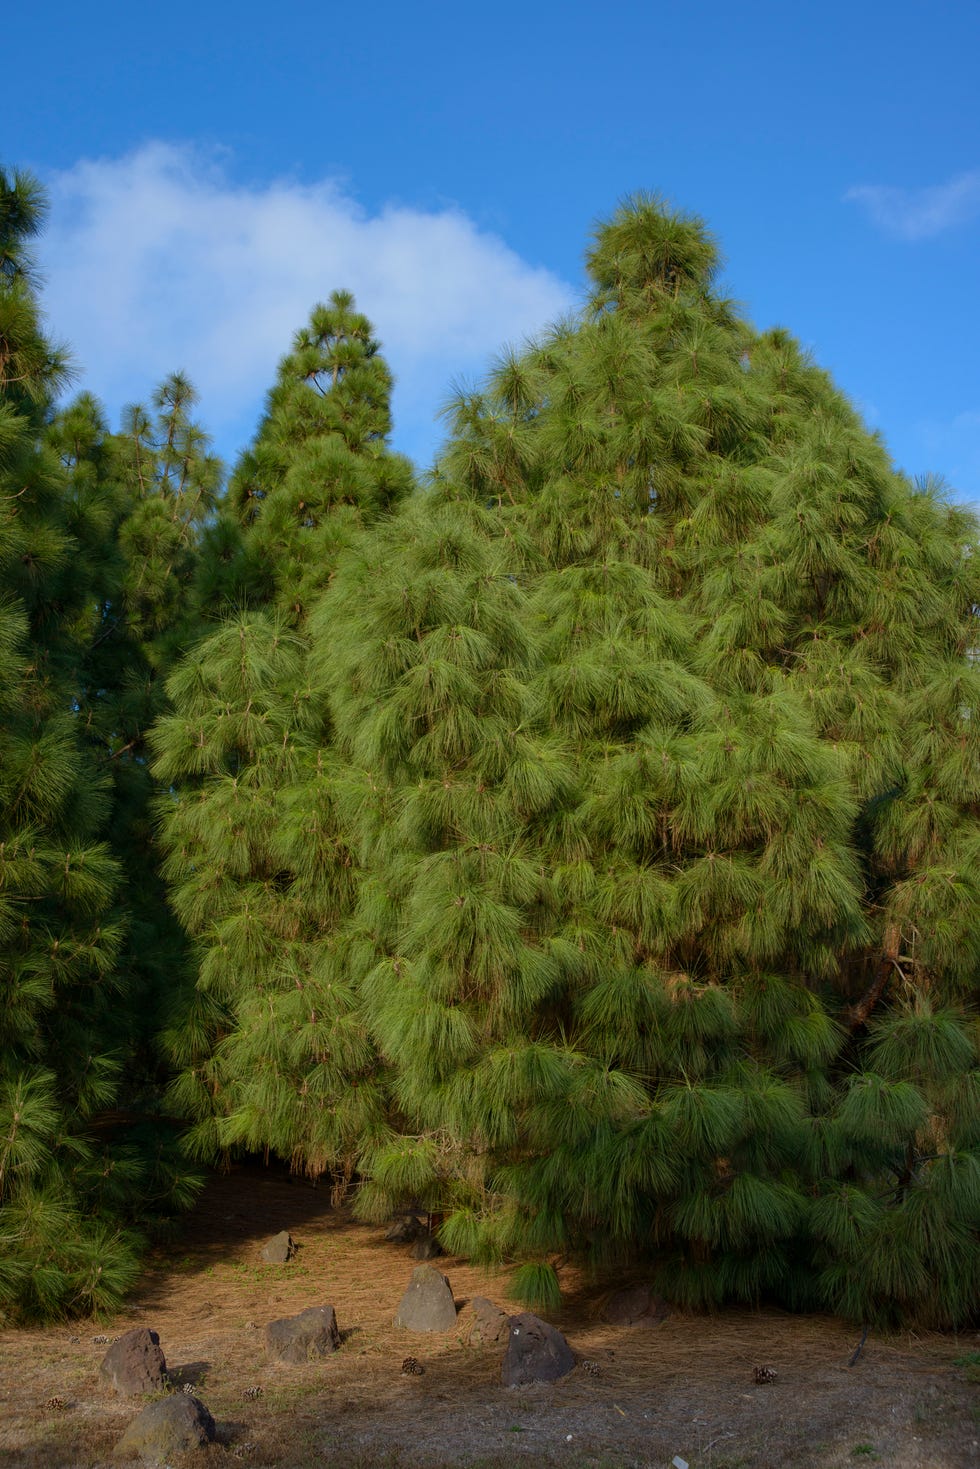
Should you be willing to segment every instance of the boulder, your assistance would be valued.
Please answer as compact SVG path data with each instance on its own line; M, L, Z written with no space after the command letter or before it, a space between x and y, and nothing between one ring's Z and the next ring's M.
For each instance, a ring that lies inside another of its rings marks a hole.
M412 1258L422 1261L430 1260L443 1255L443 1250L434 1236L426 1232L421 1235L413 1246L411 1252Z
M570 1372L575 1367L575 1356L561 1332L531 1313L523 1312L510 1318L508 1341L501 1368L501 1379L504 1386L522 1386L537 1382L554 1382Z
M504 1341L509 1337L510 1315L486 1298L474 1297L471 1303L473 1319L469 1334L470 1345L485 1345Z
M657 1325L669 1315L669 1308L663 1299L655 1295L648 1286L640 1284L623 1288L613 1293L607 1301L602 1313L602 1320L617 1326L650 1327Z
M268 1324L265 1329L265 1343L269 1359L289 1364L299 1364L327 1357L340 1346L340 1335L333 1306L323 1306L308 1309L295 1316L278 1319Z
M135 1395L161 1391L167 1386L166 1363L157 1332L144 1328L134 1328L118 1338L109 1348L99 1367L100 1376L107 1380L116 1391L123 1395Z
M262 1260L268 1263L282 1264L287 1262L296 1254L296 1246L288 1231L283 1230L268 1241L263 1248L261 1254Z
M394 1320L395 1325L413 1331L438 1332L455 1328L457 1313L452 1291L447 1277L430 1265L422 1264L413 1271L410 1283L403 1296Z
M140 1457L146 1465L161 1466L169 1464L173 1456L203 1447L215 1439L215 1422L204 1404L195 1396L181 1393L149 1404L130 1424L114 1451L120 1457Z

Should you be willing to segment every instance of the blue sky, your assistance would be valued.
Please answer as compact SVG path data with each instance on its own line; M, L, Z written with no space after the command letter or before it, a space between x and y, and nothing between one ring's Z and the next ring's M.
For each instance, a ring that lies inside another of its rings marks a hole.
M943 475L959 498L980 502L980 302L976 285L980 240L980 6L961 0L800 3L498 3L492 7L428 4L171 3L166 7L49 3L10 7L4 18L4 165L31 167L49 187L54 207L42 254L51 332L72 342L84 385L103 398L112 417L172 368L185 368L201 388L200 416L228 458L247 440L282 351L316 299L348 286L376 325L397 376L395 444L425 464L439 441L434 415L453 378L474 378L499 347L533 332L580 299L583 252L592 226L632 190L653 190L708 221L726 256L725 284L757 326L786 325L828 368L909 473Z

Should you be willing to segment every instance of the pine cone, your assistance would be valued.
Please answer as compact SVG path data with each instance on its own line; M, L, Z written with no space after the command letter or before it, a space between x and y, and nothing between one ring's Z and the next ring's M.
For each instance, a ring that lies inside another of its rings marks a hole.
M600 1366L595 1360L582 1360L581 1365L584 1372L591 1376L596 1377L600 1376Z
M409 1356L403 1360L401 1370L403 1374L420 1376L424 1374L425 1368L415 1357Z
M190 1382L183 1382L181 1389L182 1393L189 1395L193 1394L196 1386Z
M768 1366L758 1366L753 1369L753 1381L758 1385L768 1384L774 1382L777 1377L777 1372L772 1368Z
M93 1344L100 1345L105 1345L110 1343L110 1339L109 1336L102 1334L93 1336L92 1340Z
M251 1386L244 1389L242 1393L243 1399L247 1401L253 1401L262 1395L263 1391L262 1386Z
M45 1406L49 1409L57 1411L63 1411L68 1409L69 1404L61 1395L53 1395L46 1400Z

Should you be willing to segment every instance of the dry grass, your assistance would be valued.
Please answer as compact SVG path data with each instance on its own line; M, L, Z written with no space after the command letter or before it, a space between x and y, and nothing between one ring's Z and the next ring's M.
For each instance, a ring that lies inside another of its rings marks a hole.
M596 1289L567 1275L567 1305L556 1321L581 1357L599 1364L597 1377L580 1367L553 1387L505 1390L499 1384L500 1348L468 1346L469 1313L463 1304L456 1333L433 1337L393 1329L391 1320L414 1263L408 1251L330 1207L325 1193L271 1171L244 1168L213 1182L176 1247L153 1263L129 1309L112 1322L4 1333L0 1339L0 1467L9 1469L70 1469L114 1463L111 1450L140 1404L114 1397L97 1378L104 1347L91 1339L145 1324L158 1331L175 1382L193 1382L221 1427L222 1444L197 1457L198 1463L297 1469L341 1460L345 1469L409 1469L454 1464L488 1466L522 1460L566 1466L667 1466L677 1454L695 1469L830 1469L876 1462L891 1469L951 1469L980 1465L978 1389L953 1359L978 1348L976 1336L870 1337L855 1368L847 1367L858 1335L836 1320L744 1311L711 1318L675 1314L653 1329L615 1329L598 1319ZM334 1305L345 1343L327 1363L289 1368L266 1364L262 1329L269 1320L318 1304ZM441 1263L461 1304L483 1294L504 1304L507 1278L448 1260ZM285 1267L261 1264L262 1242L286 1227L302 1248ZM760 1364L777 1370L774 1384L755 1387L751 1372ZM425 1364L424 1376L405 1377L399 1369L408 1354Z

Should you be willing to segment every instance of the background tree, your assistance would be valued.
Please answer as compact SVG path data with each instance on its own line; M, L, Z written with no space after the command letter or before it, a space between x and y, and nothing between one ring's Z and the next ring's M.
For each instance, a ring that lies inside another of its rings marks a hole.
M112 791L110 842L123 874L120 900L127 914L126 935L116 966L124 976L128 1002L114 1013L114 1039L126 1059L124 1096L130 1121L158 1116L166 1074L159 1043L160 1032L185 1006L193 981L186 941L168 906L155 837L152 803L158 791L149 773L147 739L152 724L167 707L163 684L175 661L203 631L195 590L202 538L215 513L223 469L200 426L190 416L197 397L184 375L172 374L153 395L154 415L138 404L124 410L122 432L111 435L98 404L84 394L57 415L46 434L68 476L68 497L81 528L89 505L101 506L104 523L85 543L102 546L100 589L88 602L91 627L81 671L77 713L89 739L99 749ZM173 1153L173 1123L168 1123L163 1136L141 1138L166 1171L179 1165Z
M132 1165L98 1147L90 1123L114 1099L120 1064L106 1035L113 1010L125 1003L116 966L123 930L115 903L120 872L104 840L111 793L77 713L93 602L100 600L101 536L110 530L111 514L100 498L76 501L47 434L54 395L65 380L65 359L40 332L28 248L43 219L44 197L28 175L0 173L0 754L0 928L3 936L0 1017L0 1311L4 1316L100 1307L115 1302L136 1271L132 1245L117 1227L120 1201L134 1186Z
M342 549L411 488L411 466L388 450L390 375L366 319L354 310L352 298L338 292L317 308L283 360L253 446L242 458L231 481L228 512L212 534L202 593L221 621L167 684L175 712L158 723L155 772L172 793L162 803L163 838L176 913L198 948L199 976L193 1006L170 1032L169 1047L182 1072L173 1092L175 1107L196 1119L191 1143L203 1158L234 1146L275 1152L315 1175L330 1171L341 1190L352 1173L364 1139L377 1134L383 1117L383 1093L350 978L344 919L355 891L356 855L346 837L344 801L324 698L310 686L306 608L332 577Z

